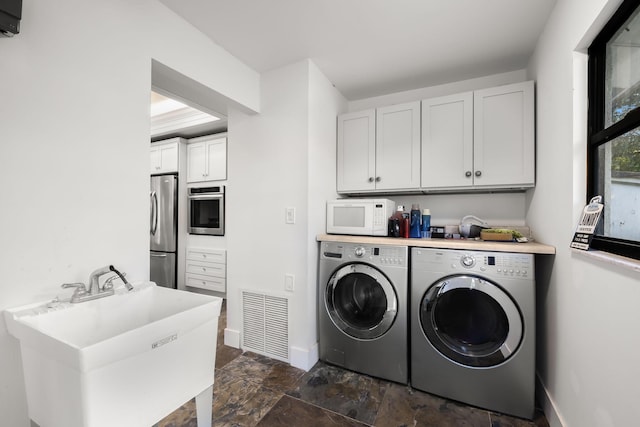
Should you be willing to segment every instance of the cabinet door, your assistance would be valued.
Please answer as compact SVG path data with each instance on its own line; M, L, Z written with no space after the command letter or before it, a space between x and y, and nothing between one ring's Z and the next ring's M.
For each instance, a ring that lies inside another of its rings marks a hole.
M403 104L380 108L376 109L376 172L375 181L377 190L410 189L416 189L420 187L420 102Z
M150 173L153 174L157 173L161 173L162 164L161 159L161 152L159 148L157 147L152 147L150 150Z
M165 144L157 144L156 146L152 146L150 150L150 173L153 174L174 172L178 172L178 142Z
M459 94L429 99L422 101L422 163L421 186L425 189L434 189L463 188L473 186L473 91Z
M178 172L178 143L173 143L160 146L162 169L163 172Z
M338 116L337 155L337 191L342 192L375 190L375 109L354 113L350 113Z
M474 185L484 187L512 187L516 186L529 187L534 185L535 177L534 95L534 81L525 82L497 87L474 92Z
M207 159L206 176L206 181L215 180L225 180L227 177L227 163L226 148L227 138L221 138L219 139L213 140L206 143L206 155Z
M191 143L187 145L187 183L196 182L201 182L206 180L206 147L205 142L200 142L196 143Z

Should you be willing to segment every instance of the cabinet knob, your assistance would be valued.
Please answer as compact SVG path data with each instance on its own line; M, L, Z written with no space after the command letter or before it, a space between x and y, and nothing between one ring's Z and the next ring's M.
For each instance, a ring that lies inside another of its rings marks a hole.
M368 182L373 182L374 180L374 178L373 177L369 177L368 180Z
M475 174L476 177L480 177L482 174L482 172L480 171L476 171Z
M472 172L470 171L466 171L465 174L466 177L470 177L472 176Z
M380 182L381 180L381 178L380 177L376 177L375 180L376 182Z

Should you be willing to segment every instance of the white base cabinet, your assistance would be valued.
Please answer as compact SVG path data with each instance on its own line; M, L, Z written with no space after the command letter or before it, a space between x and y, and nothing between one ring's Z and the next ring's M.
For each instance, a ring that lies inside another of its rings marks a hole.
M186 264L185 285L188 287L193 287L222 293L226 292L226 250L222 249L215 249L188 247L186 251Z

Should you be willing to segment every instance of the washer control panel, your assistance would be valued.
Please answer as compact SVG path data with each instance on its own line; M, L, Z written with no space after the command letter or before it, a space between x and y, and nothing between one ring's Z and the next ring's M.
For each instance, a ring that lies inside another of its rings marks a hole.
M404 267L408 267L408 248L403 246L388 246L384 245L378 246L362 244L355 244L331 242L321 242L321 259L332 259L343 262L358 261L376 265L382 265Z

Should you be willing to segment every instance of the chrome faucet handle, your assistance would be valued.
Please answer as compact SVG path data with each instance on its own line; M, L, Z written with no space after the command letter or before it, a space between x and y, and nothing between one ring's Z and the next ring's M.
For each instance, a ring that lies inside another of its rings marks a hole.
M74 287L79 289L76 290L81 290L86 291L86 287L84 283L80 282L76 282L74 283L65 283L60 286L63 288L70 288Z
M74 283L65 283L60 286L63 288L76 288L76 289L73 294L72 299L75 299L82 296L87 294L87 290L85 284L81 282L78 282Z
M114 275L106 279L102 287L102 290L105 291L113 289L114 285L113 286L113 281L118 278L120 278L120 276L116 274L114 274ZM122 273L123 276L127 275L125 274L127 273Z

